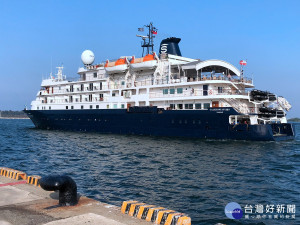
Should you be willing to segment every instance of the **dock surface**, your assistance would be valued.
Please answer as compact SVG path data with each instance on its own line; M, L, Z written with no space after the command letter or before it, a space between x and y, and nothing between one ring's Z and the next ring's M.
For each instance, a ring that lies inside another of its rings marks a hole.
M133 225L137 224L144 225L149 225L153 223L138 219L121 213L120 207L104 203L88 198L84 196L80 196L78 205L61 207L58 206L58 192L54 192L44 191L42 188L27 184L21 181L0 176L0 225L37 225L41 224L52 225L65 225L69 224L76 225L86 224L109 225Z

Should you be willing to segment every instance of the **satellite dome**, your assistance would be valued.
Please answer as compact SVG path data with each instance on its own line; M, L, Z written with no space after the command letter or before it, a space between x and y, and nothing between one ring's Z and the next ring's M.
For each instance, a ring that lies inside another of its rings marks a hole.
M92 64L94 61L94 53L90 50L86 50L82 53L81 57L81 61L82 59L83 64L88 65Z

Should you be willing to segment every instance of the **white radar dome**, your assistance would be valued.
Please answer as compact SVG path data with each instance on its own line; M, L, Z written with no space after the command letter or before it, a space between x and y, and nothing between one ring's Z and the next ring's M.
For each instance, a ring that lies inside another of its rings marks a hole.
M90 50L86 50L82 53L81 57L81 61L82 59L83 64L88 65L92 64L94 61L94 53Z

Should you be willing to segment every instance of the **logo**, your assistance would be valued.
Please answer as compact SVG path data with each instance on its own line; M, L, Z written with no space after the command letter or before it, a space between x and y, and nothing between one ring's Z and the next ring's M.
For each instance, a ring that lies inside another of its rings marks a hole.
M163 53L167 53L168 44L162 44L161 47L161 52Z
M243 212L241 207L238 203L234 202L231 202L227 204L225 208L225 214L228 218L233 219L241 219L243 215Z

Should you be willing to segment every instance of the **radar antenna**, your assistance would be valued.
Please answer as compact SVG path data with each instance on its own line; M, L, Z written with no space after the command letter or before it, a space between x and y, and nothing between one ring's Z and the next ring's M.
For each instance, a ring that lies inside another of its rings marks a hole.
M144 56L145 49L147 54L153 53L154 43L153 38L154 40L156 33L157 35L157 28L154 27L152 22L151 21L149 25L144 25L144 27L140 28L138 28L138 31L144 31L144 28L145 26L147 30L148 28L148 35L146 36L140 35L136 35L137 37L141 37L143 41L142 42L141 47L143 48L142 57Z
M57 75L57 80L60 81L61 81L65 79L65 75L63 75L63 67L64 69L63 65L60 67L55 67L59 70L58 71L56 75Z

